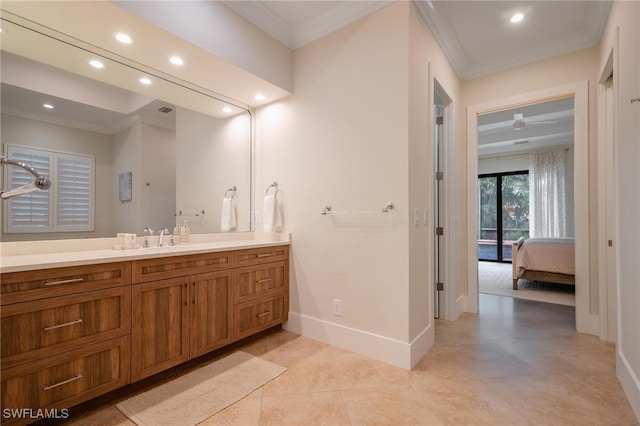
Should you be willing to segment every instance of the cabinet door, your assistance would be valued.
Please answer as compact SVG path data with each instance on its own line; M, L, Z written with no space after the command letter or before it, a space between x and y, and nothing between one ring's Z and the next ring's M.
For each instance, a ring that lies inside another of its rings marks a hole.
M132 286L132 382L149 376L185 361L189 359L188 288L188 277L183 278L163 280Z
M232 316L230 312L232 301L231 271L223 271L221 272L195 275L191 277L190 299L191 335L191 358L195 357L232 342Z

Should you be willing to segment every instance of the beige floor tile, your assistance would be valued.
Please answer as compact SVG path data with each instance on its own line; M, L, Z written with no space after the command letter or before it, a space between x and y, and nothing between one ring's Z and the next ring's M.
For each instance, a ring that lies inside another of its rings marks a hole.
M524 417L502 398L493 392L491 388L483 381L466 381L434 380L430 378L426 380L420 380L420 375L418 371L412 378L412 385L424 398L424 403L432 412L436 414L443 424L450 425L471 425L475 426L488 425L527 425L531 424Z
M407 385L403 386L345 390L341 391L343 396L345 406L352 425L413 425L438 426L443 424L433 410L425 404L425 396L416 391L413 387Z
M262 401L260 397L255 398L246 398L241 400L199 424L199 426L255 426L259 424Z
M135 424L131 421L114 406L111 406L95 412L87 413L77 417L72 414L69 425L77 426L135 426Z
M289 425L301 426L326 425L330 426L349 425L350 423L339 392L318 392L284 396L262 397L262 409L259 424L267 426L272 425L282 426Z

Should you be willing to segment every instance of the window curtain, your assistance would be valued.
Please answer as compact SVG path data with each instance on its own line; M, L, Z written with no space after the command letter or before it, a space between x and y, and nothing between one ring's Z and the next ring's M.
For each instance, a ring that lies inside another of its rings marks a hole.
M529 180L530 190L529 194L530 200L530 233L531 237L567 238L566 199L566 185L565 181L566 165L566 149L541 152L530 154L530 169Z

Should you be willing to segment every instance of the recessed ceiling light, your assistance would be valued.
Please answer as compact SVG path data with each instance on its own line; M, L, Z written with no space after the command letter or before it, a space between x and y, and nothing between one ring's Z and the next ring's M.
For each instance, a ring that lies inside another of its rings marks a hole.
M126 44L130 44L133 42L130 36L124 33L117 33L115 36L116 40L117 40L122 43Z
M152 82L151 79L150 79L146 77L143 77L139 79L139 82L144 85L151 85Z
M256 94L255 97L256 100L261 101L265 100L267 98L264 95L259 93L260 94Z
M44 108L49 109L53 109L54 107L53 105L46 103L42 105Z
M226 106L222 108L222 111L226 113L228 113L232 112L232 108L231 108L227 106Z
M522 13L517 13L513 15L510 20L513 23L517 23L522 21L524 17L524 14Z
M6 34L7 32L4 28L0 28L0 34Z
M180 66L184 64L184 62L180 57L176 56L173 56L169 58L169 60L170 62L175 65Z
M97 69L101 69L104 68L104 64L100 61L95 59L89 61L89 65Z

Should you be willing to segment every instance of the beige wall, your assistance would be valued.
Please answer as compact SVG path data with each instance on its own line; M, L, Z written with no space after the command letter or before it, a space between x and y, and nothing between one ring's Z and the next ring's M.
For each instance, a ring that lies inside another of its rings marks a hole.
M79 154L91 155L95 156L95 219L93 232L86 232L22 234L1 234L2 241L17 241L39 239L53 239L99 237L107 237L113 235L114 225L110 212L112 208L114 199L111 195L113 186L112 175L113 171L111 160L112 152L111 137L107 135L48 123L42 121L23 118L6 114L2 114L1 122L2 142L5 143Z
M251 128L249 114L242 114L226 119L216 119L203 114L179 107L176 111L176 149L174 153L176 161L175 175L176 179L176 209L184 211L185 215L175 218L180 225L187 220L192 233L221 232L221 206L225 192L233 186L237 186L238 230L249 231L250 191L250 163L251 159L250 146ZM204 209L206 215L194 215Z
M427 126L430 107L428 64L433 60L441 79L448 83L456 79L411 3L398 2L296 51L294 58L295 94L288 99L257 110L256 149L256 203L260 207L265 186L274 181L279 182L284 207L285 229L293 234L289 329L408 368L415 356L421 356L433 335L432 323L433 311L428 286L432 279L427 266L432 252L426 227L411 228L412 208L430 208L430 185L427 174L430 166L430 134ZM332 299L343 300L343 316L332 316ZM331 204L336 214L324 216L320 213L326 204ZM387 214L379 212L389 202L395 202L396 208ZM424 350L411 354L414 345Z
M145 226L142 221L142 166L142 123L136 123L129 128L114 135L113 144L113 161L114 173L110 180L114 182L111 197L114 201L114 228L119 232L134 233L141 236ZM130 201L119 201L119 174L132 172L132 196Z
M601 70L612 48L619 42L619 50L614 53L614 81L616 121L615 126L615 178L619 183L619 194L615 214L617 231L614 235L614 245L618 258L617 273L618 277L617 302L617 368L618 376L637 416L640 420L640 334L637 329L640 322L640 288L639 284L640 266L638 251L638 241L640 241L640 226L637 221L640 207L640 103L631 103L630 99L640 96L640 30L638 24L640 20L640 2L617 1L612 3L609 18L604 31L599 53L599 65Z

